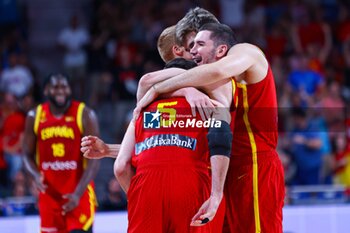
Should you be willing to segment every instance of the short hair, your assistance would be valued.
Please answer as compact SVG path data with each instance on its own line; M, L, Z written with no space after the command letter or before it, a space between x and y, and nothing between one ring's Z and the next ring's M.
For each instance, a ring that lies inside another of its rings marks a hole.
M173 68L171 67L186 69L184 70L188 70L197 66L197 64L192 60L187 60L183 58L176 58L172 60L168 62L167 62L164 68Z
M172 51L172 48L175 44L175 25L168 27L165 29L163 31L160 35L157 42L157 48L160 56L164 62L167 62L175 58L175 56Z
M175 33L175 39L176 43L180 45L185 45L186 35L191 32L198 32L199 28L203 25L207 23L219 23L219 21L213 14L203 8L197 7L193 9L190 9L182 19L176 24Z
M237 44L237 41L235 36L234 33L230 27L224 24L218 23L208 23L200 27L199 31L203 31L206 30L211 32L210 39L214 41L214 46L217 46L223 44L227 45L230 48L236 44Z
M46 76L43 82L43 87L46 88L50 83L53 77L56 77L62 79L66 79L70 86L70 79L68 75L63 73L50 73L50 74Z

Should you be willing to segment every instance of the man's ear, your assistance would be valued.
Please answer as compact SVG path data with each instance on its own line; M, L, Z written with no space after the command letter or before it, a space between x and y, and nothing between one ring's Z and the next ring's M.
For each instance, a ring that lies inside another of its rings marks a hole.
M177 45L173 45L172 50L173 54L177 57L182 57L183 55L183 47L181 47Z
M222 57L226 56L226 55L228 51L228 46L226 45L219 45L216 50L216 55L218 58L222 58Z

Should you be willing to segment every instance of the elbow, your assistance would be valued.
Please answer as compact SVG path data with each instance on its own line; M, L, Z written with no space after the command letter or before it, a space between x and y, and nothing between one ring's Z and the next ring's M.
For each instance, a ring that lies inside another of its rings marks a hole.
M114 164L114 174L117 179L121 177L125 176L126 173L127 175L128 168L131 166L129 162L123 162L116 160Z
M139 81L139 85L138 83L139 87L141 87L148 88L153 85L151 79L152 81L152 75L150 73L146 73L148 74L143 75Z
M148 73L144 75L143 75L139 81L138 83L137 96L137 102L139 101L150 88L153 84L151 80L152 80L152 75Z

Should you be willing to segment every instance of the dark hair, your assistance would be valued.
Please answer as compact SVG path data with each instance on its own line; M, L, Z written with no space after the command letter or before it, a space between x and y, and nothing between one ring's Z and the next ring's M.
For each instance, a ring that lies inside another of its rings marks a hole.
M45 88L51 81L53 77L61 78L62 79L66 79L69 84L70 84L70 79L68 75L63 73L50 73L50 74L46 76L43 82L43 88Z
M175 31L175 40L176 44L183 46L185 45L185 40L187 35L192 32L198 32L199 28L203 25L207 23L219 23L218 19L210 12L203 8L197 7L193 9L190 9L182 19L177 22L176 26Z
M187 60L183 58L176 58L166 63L164 68L170 68L174 67L177 68L181 68L187 70L197 66L197 65L194 61L190 60Z
M198 31L202 31L206 30L211 32L210 39L214 41L214 45L217 46L223 44L227 45L230 48L236 44L237 44L237 41L234 33L230 27L224 24L218 23L209 23L202 25Z

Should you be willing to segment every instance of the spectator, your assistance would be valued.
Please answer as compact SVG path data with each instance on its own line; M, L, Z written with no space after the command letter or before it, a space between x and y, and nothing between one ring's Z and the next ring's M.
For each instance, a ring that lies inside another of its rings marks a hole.
M80 99L85 93L85 84L88 80L84 80L86 73L87 55L85 51L85 47L89 42L89 35L86 29L79 24L79 20L77 15L73 15L70 20L70 25L62 30L59 35L58 40L59 44L65 51L63 62L64 68L67 73L70 77L72 81L72 87L76 89L73 90L74 97Z
M0 144L0 191L0 198L6 196L7 194L7 188L9 184L7 174L7 165L4 156L3 146L1 142ZM2 141L2 133L0 133L0 141Z
M284 22L277 22L266 35L266 52L269 60L271 60L274 58L281 58L281 56L285 54L287 50L288 40L285 27Z
M17 100L14 95L9 93L5 93L4 101L4 120L2 128L2 143L6 162L8 166L8 170L7 174L10 181L14 181L17 173L21 170L23 165L22 160L23 156L21 148L22 139L24 130L25 120L25 115L20 111Z
M346 142L346 138L345 134L338 134L338 135L335 142L335 161L336 159L335 168L335 177L334 182L338 184L344 185L346 188L350 189L350 147Z
M343 54L345 66L343 70L344 70L344 81L342 89L342 94L344 98L348 101L350 101L350 35L349 38L343 42L342 47Z
M22 170L21 170L16 173L16 174L13 181L14 183L12 191L14 197L22 197L26 196L27 192L26 194L27 186L26 188L27 182L26 177L24 173L23 174Z
M342 3L339 7L338 20L335 33L337 39L341 44L350 38L350 17L349 10L347 6L343 4Z
M324 83L323 77L318 73L310 69L308 65L309 61L308 57L302 54L297 55L293 55L290 60L290 65L292 70L288 77L288 83L292 91L292 95L299 96L301 101L299 107L304 106L302 107L311 106L314 102L316 97L322 87L323 87Z
M108 183L107 191L107 195L105 199L101 202L100 206L100 210L105 211L122 210L126 210L127 202L125 194L117 180L113 177Z
M19 56L20 55L15 52L11 52L9 56L9 61L10 67L4 70L1 75L0 84L1 90L7 92L11 93L17 97L21 97L27 94L31 89L33 85L33 79L32 75L30 71L27 67L24 66L19 64Z
M292 41L294 48L297 53L305 53L309 45L315 44L321 48L325 46L329 46L329 41L331 38L331 31L329 25L323 19L323 15L322 8L317 6L309 6L300 4L293 7L291 7L292 11L292 15L294 22L291 26Z
M324 90L324 94L319 101L318 105L322 110L324 119L325 119L329 134L332 141L333 141L335 135L340 132L344 129L345 116L346 112L345 109L346 105L341 95L341 86L337 81L331 80L327 85L327 89Z
M139 78L143 72L141 67L135 64L135 60L137 49L126 37L126 35L123 35L121 40L117 43L116 62L116 66L114 70L114 74L115 78L113 84L114 90L118 95L118 100L116 106L115 124L115 128L117 131L117 140L121 140L119 139L122 138L123 131L121 131L122 126L121 124L125 121L125 117L128 112L133 110L133 109L136 104L135 99L138 83Z
M319 133L318 129L314 128L314 127L308 119L307 114L304 109L300 108L294 108L292 112L294 127L288 138L289 144L290 154L297 167L296 174L291 184L298 185L316 185L321 183L320 177L321 175L322 162L323 162L321 147L322 147L321 135Z

